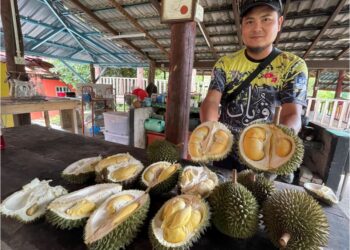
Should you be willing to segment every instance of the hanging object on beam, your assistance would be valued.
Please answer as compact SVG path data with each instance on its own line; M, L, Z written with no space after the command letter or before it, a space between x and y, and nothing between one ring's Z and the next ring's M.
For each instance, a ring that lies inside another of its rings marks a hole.
M193 21L202 22L203 20L204 11L203 7L199 5L197 0L162 0L161 11L161 23L165 23L184 22Z

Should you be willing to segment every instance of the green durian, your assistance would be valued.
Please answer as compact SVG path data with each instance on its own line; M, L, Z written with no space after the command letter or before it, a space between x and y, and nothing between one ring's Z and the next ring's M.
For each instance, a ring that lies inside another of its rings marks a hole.
M269 237L275 246L288 250L306 249L311 250L318 250L323 246L327 246L329 228L326 216L321 206L309 195L306 192L294 190L282 190L275 193L265 201L262 211L264 224L266 225L267 232Z
M97 208L87 221L85 228L84 242L89 249L103 250L108 249L119 249L124 248L130 244L137 235L143 224L147 216L150 204L150 198L148 193L138 190L125 190L109 198Z
M172 143L166 140L155 140L150 144L148 145L146 150L147 158L151 164L152 163L162 161L167 161L173 163L179 161L180 157L180 152L178 147Z
M154 250L187 250L199 239L209 225L210 213L209 206L204 199L194 195L179 195L167 201L160 209L152 220L149 229L149 237Z
M53 225L61 229L71 229L77 227L83 226L88 218L97 207L106 199L110 196L119 192L122 190L122 186L118 184L96 184L67 194L60 197L52 201L47 208L46 220Z
M177 163L173 164L165 161L160 161L162 162L157 162L152 164L146 168L141 175L141 186L145 189L150 189L149 192L152 195L157 195L169 192L176 186L178 179L180 173L182 169L181 165Z
M244 186L250 191L251 191L257 200L260 206L262 206L263 202L276 191L273 181L271 181L266 178L261 174L258 174L251 170L245 170L238 173L237 181Z
M96 157L91 157L82 159L75 162L71 164L66 168L65 168L61 174L62 178L66 180L71 183L81 184L86 182L90 179L93 179L95 176L95 165L103 158L100 156Z
M255 198L251 192L242 185L237 182L236 175L236 171L234 170L232 181L225 182L216 187L210 195L208 199L210 205L212 209L212 222L217 229L224 234L234 238L246 239L253 236L257 230L258 226L258 215L259 207Z

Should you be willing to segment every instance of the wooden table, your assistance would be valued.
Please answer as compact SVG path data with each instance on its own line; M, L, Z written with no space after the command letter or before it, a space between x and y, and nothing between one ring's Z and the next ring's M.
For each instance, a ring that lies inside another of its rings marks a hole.
M78 134L78 125L76 111L80 106L80 100L71 98L53 98L47 97L44 99L18 99L2 98L0 102L1 102L1 114L21 114L35 112L44 112L45 123L46 127L50 127L50 122L49 115L48 111L55 110L59 110L61 115L61 125L62 123L62 111L68 112L71 119L71 123L74 133Z
M110 155L115 153L128 152L145 163L146 156L144 150L108 142L94 138L87 138L82 136L33 125L3 129L6 146L5 150L1 150L1 201L36 177L43 179L53 179L52 185L63 185L70 191L84 187L84 185L67 184L60 176L61 171L71 163L82 158L99 155ZM2 225L1 229L2 239L1 249L36 250L86 249L83 240L83 228L68 231L56 229L43 219L31 224L22 224L11 219L2 217ZM212 226L199 241L191 249L234 249L269 250L276 249L268 239L263 231L259 230L253 238L246 240L235 240L220 233ZM330 223L330 238L326 249L333 250L346 250L349 245L349 220L337 206L323 208ZM151 248L147 234L149 221L165 200L169 199L170 195L166 195L157 199L152 199L149 217L137 238L127 249L147 250ZM276 183L278 188L302 188L286 184ZM219 170L226 175L225 170Z

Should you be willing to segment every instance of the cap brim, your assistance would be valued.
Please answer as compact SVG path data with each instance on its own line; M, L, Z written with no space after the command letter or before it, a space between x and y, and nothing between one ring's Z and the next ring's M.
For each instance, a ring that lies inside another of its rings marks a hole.
M272 8L273 9L278 12L279 11L280 11L278 7L272 4L266 3L260 3L262 2L258 3L258 2L256 3L251 3L247 8L242 11L242 13L240 13L241 18L242 17L250 10L254 7L259 6L268 6Z

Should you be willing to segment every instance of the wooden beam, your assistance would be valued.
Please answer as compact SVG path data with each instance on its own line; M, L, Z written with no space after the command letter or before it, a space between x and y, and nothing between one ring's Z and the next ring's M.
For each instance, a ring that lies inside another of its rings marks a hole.
M319 79L321 72L321 70L316 70L315 82L314 85L313 89L313 93L312 97L315 98L317 97L317 94L319 86L318 87L319 83ZM313 99L310 110L313 111L315 106L316 101L314 100Z
M90 73L91 81L92 83L96 83L95 71L94 64L91 63L90 66Z
M208 32L203 22L198 22L198 27L199 27L202 34L207 44L215 58L218 58L218 56L216 51L211 40Z
M347 53L349 52L350 47L349 46L346 48L339 54L335 57L335 60L338 60L342 57Z
M338 99L341 97L342 90L342 87L345 76L345 72L344 70L340 70L339 72L339 76L338 76L336 89L335 93L335 97L333 98Z
M149 32L141 26L137 20L133 17L123 8L121 4L118 3L114 0L109 0L110 3L121 13L129 20L136 29L143 33L145 33L146 37L157 47L163 52L164 52L168 59L170 58L170 55L168 51L152 36L151 36Z
M94 20L98 23L105 28L114 35L118 35L121 33L120 32L110 26L107 22L103 20L94 13L88 8L77 0L71 0L71 2L75 4L79 9L85 13ZM146 54L138 47L133 44L130 40L123 38L125 39L120 39L125 43L131 48L141 54L142 58L146 58L150 60L154 60L151 58Z
M283 26L285 22L288 10L290 4L290 0L287 0L284 6L282 15L284 18L281 28L280 32L278 32L278 34L275 40L275 46L277 46L279 42L283 27Z
M236 33L238 38L238 42L241 49L243 46L242 36L241 33L240 16L238 10L238 0L232 0L232 6L234 18L235 19Z
M347 0L340 0L337 6L337 7L333 13L328 19L326 23L315 39L306 52L303 56L304 60L306 58L316 45L326 31L333 21L338 14L340 12Z
M159 2L157 1L159 0L150 0L150 3L157 9L158 13L158 15L161 11L161 6Z

